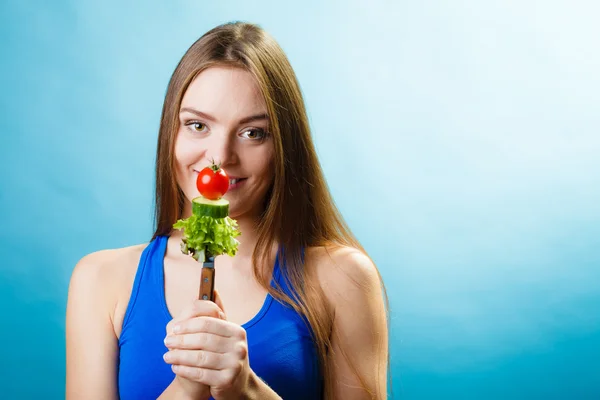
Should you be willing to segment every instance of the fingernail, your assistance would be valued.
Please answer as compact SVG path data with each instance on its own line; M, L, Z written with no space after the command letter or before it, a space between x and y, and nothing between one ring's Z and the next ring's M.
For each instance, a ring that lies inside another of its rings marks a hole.
M163 355L163 359L167 362L169 362L170 361L172 356L170 351L168 352Z
M219 314L218 314L221 319L225 320L226 318L225 314L223 312L219 312Z
M172 336L166 336L164 340L165 345L168 346L175 344L175 338Z
M181 326L177 324L175 325L174 325L173 329L173 333L179 333L181 330Z

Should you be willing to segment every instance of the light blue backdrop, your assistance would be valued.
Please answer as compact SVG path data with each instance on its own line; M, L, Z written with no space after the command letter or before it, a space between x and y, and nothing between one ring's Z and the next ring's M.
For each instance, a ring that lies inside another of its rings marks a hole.
M333 2L67 1L7 1L0 5L1 81L0 302L2 306L0 397L17 399L64 398L64 316L68 281L75 262L88 252L145 242L151 233L153 165L159 115L168 79L183 52L198 36L219 23L237 19L258 22L279 40L297 71L306 99L320 157L337 203L382 271L392 303L392 367L396 399L599 399L600 395L600 59L597 1L521 1Z

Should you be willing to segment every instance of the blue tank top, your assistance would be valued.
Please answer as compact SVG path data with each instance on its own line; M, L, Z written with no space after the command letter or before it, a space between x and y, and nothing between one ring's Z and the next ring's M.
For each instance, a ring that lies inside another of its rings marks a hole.
M119 341L118 389L121 400L156 399L169 385L175 376L170 367L163 359L163 354L168 351L163 342L166 332L166 325L172 318L166 304L164 293L164 259L168 236L157 236L143 251L136 274ZM322 377L318 365L316 347L311 337L311 332L305 319L290 307L279 302L268 293L262 308L251 320L242 325L247 333L249 363L254 372L285 400L322 398ZM286 279L282 279L282 270L276 258L271 286L276 281L289 296L291 292Z

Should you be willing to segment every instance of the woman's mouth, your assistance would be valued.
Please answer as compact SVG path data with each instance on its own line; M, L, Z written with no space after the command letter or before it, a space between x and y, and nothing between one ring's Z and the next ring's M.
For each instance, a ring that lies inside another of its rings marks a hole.
M227 190L231 190L239 188L246 180L248 178L230 178L229 181L229 189Z

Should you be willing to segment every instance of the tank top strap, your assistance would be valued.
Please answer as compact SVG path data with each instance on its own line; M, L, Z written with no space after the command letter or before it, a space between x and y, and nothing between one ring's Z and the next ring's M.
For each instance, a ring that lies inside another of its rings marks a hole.
M277 254L274 270L274 274L273 278L279 285L284 292L293 299L294 297L291 293L298 293L294 290L293 290L287 272L286 274L287 269L286 258L286 252L282 245L279 250ZM305 252L304 248L301 248L301 261L303 264L305 257Z
M163 279L163 260L166 248L168 236L156 236L146 247L143 251L140 258L131 292L129 303L123 321L122 333L126 330L131 319L137 304L141 301L145 304L149 301L153 302L155 301L159 302L160 300L155 289L158 285L162 285Z

